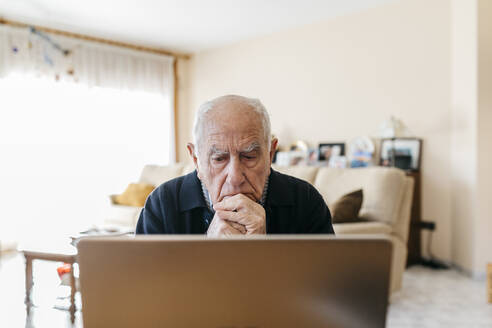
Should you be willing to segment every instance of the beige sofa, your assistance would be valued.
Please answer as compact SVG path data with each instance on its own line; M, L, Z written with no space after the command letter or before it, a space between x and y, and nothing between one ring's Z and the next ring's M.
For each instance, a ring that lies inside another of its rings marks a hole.
M391 274L391 293L401 289L402 276L406 265L407 249L410 215L413 192L413 179L406 176L404 172L398 169L378 167L350 169L322 168L302 166L278 167L274 166L274 169L307 181L314 185L323 196L329 207L340 197L347 193L362 188L364 193L364 198L359 217L367 220L367 222L334 224L335 234L381 234L389 237L393 244L393 252ZM194 169L192 165L177 164L170 166L162 166L148 165L144 167L139 182L148 183L158 185L173 178L190 172ZM106 223L135 227L141 208L113 205L114 215L108 218Z
M411 206L413 197L413 178L405 176L404 171L394 168L375 167L367 168L346 169L307 167L300 166L280 167L273 167L280 172L294 176L312 183L322 195L329 207L338 199L345 194L358 189L363 189L364 197L359 216L369 222L333 224L336 234L380 234L388 236L393 244L393 252L391 274L391 293L398 291L401 287L403 275L406 266L407 250L407 243L409 231Z

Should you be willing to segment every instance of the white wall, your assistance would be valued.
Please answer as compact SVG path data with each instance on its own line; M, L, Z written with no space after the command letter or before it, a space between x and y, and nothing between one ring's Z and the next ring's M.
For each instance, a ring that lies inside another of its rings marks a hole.
M451 9L449 0L405 0L332 20L267 36L196 54L189 64L188 107L181 108L180 115L188 119L180 124L179 148L184 149L186 142L191 140L191 127L194 110L205 100L228 93L234 93L260 98L271 114L273 132L279 136L281 144L288 145L293 141L303 139L315 145L322 141L344 141L359 135L376 135L380 124L392 115L402 119L415 135L424 139L422 169L422 219L437 221L437 230L434 236L433 251L440 259L451 260L451 124L450 108L451 104Z
M492 156L490 152L492 148L492 65L489 60L492 56L492 2L488 0L452 0L452 69L453 73L452 86L452 109L453 125L452 148L452 216L453 220L452 253L454 263L466 271L477 277L484 277L487 262L492 262L492 196L490 189L492 178L490 171L492 164Z
M477 203L476 199L477 167L477 93L477 7L475 1L465 0L452 0L452 31L452 108L451 112L452 120L452 144L451 153L452 173L451 177L452 195L451 211L452 223L452 254L454 262L464 269L469 270L473 267L474 234Z

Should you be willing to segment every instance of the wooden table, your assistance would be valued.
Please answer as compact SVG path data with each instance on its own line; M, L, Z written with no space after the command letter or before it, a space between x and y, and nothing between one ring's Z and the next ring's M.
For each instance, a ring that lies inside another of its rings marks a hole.
M26 248L21 250L25 258L25 267L26 271L25 284L26 293L25 300L27 314L29 315L30 309L32 305L31 294L33 283L33 271L32 266L33 260L39 260L60 262L69 263L72 265L70 272L70 288L71 286L70 306L69 310L72 323L74 322L76 309L75 302L76 284L73 269L73 264L76 263L77 252L76 248L67 243L66 247L58 248L40 248L36 249Z

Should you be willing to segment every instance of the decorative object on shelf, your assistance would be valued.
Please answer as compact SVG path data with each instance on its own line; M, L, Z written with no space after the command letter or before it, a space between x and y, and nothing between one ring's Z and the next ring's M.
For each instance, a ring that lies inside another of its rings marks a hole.
M309 165L310 161L311 154L311 150L310 150L307 142L299 140L290 145L287 151L280 150L276 152L275 157L274 163L280 166L289 166L302 164Z
M329 162L328 161L328 166L334 168L346 168L347 166L347 160L346 156L331 156Z
M415 138L391 138L387 139L382 139L381 142L379 165L395 167L405 170L410 170L417 171L420 169L421 147L421 139Z
M345 168L347 161L345 155L345 143L320 143L318 147L318 163L315 164L321 164L325 163L329 167L341 168Z
M408 129L401 120L398 119L391 115L390 118L381 124L379 130L379 136L382 138L392 138L407 137L411 135Z
M279 165L280 166L288 166L297 165L299 164L306 159L306 152L302 151L280 151L276 153L276 159L275 164Z
M343 143L320 143L318 147L319 151L319 154L318 159L321 161L326 160L324 161L329 161L330 157L333 156L344 156L345 154L345 144Z
M308 155L306 163L308 165L318 165L319 151L318 149L309 149Z
M302 140L299 140L290 145L289 150L292 151L301 151L306 153L307 154L309 150L309 148L308 143Z
M348 142L348 156L350 167L354 168L361 167L367 167L372 165L372 161L375 148L374 144L370 138L366 136L359 136L352 139Z

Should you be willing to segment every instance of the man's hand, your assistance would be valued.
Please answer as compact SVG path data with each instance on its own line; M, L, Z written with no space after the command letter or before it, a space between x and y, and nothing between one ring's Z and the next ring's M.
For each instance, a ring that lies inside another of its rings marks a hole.
M225 235L237 233L237 232L245 234L266 234L266 216L264 208L259 204L242 194L238 194L231 197L227 198L216 204L214 206L216 213L209 229L209 232L213 225L218 227L212 230L212 232L217 231L217 228L223 231ZM217 222L213 223L217 218ZM221 235L220 233L216 235Z
M207 231L207 237L216 237L236 235L246 234L246 228L243 226L234 222L228 221L224 218L222 214L216 211L213 219Z

